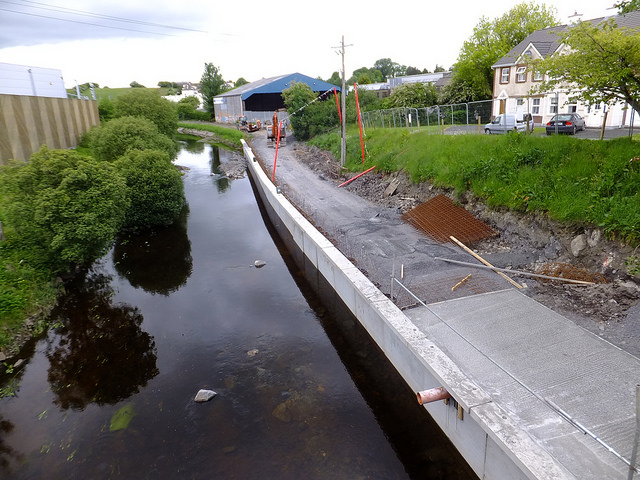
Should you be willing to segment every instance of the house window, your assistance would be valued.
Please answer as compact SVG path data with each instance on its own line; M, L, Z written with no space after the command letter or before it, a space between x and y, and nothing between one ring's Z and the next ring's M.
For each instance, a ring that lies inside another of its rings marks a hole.
M538 82L539 82L543 80L543 74L537 71L533 73L533 81Z
M516 71L516 82L518 83L522 83L526 82L526 67L518 67Z
M510 67L505 67L501 69L501 78L500 83L504 84L509 83L510 71Z
M558 97L556 96L554 96L550 98L550 113L554 114L558 113Z
M568 112L571 113L577 113L577 105L573 104L572 105L568 105Z
M532 114L540 115L540 107L541 99L539 98L533 98L532 101Z
M523 98L519 98L517 99L516 100L516 106L523 106L524 104L524 100Z

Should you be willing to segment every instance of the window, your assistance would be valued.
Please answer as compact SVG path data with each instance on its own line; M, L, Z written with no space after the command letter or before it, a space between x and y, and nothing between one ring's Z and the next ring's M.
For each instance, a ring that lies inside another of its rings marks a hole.
M554 114L558 113L558 97L556 96L554 96L550 98L550 113Z
M500 83L504 84L509 83L510 71L510 67L505 67L501 69L501 78Z
M538 82L543 80L543 74L537 71L533 73L533 81L537 81Z
M540 107L541 99L539 98L533 98L532 101L532 113L537 115L540 114Z
M524 104L524 99L522 98L517 98L516 101L516 106L523 106Z
M522 83L526 82L526 67L518 67L516 71L516 82L518 83Z

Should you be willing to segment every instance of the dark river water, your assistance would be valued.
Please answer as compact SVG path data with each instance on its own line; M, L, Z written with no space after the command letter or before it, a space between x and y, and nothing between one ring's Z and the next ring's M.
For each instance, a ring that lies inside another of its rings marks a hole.
M4 398L0 398L0 478L17 479L457 479L476 478L438 429L432 424L400 378L350 315L325 307L304 280L258 206L249 179L229 180L218 174L217 165L229 159L229 152L197 142L184 147L177 162L190 168L184 178L188 207L174 227L153 234L123 240L80 281L71 286L53 315L54 327L21 355L24 362L0 380ZM205 404L193 402L199 389L213 389L218 395ZM257 259L267 262L261 269L253 265Z

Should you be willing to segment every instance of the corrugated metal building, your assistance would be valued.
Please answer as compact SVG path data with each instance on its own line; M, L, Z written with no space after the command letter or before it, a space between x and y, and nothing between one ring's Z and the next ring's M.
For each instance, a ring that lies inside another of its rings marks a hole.
M56 69L19 65L4 63L0 63L0 94L11 95L21 95L54 98L67 98L67 93L65 88L61 71Z
M306 83L315 93L322 94L334 88L338 91L342 90L332 84L297 73L267 78L252 82L214 97L214 109L216 122L234 122L241 116L245 115L251 121L258 120L265 122L271 119L274 111L285 107L282 97L282 91L290 87L293 82ZM286 118L284 114L280 119Z

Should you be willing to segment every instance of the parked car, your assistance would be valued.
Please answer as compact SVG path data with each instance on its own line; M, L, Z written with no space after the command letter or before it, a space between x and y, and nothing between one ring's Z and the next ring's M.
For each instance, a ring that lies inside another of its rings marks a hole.
M509 132L527 132L527 122L517 118L516 114L501 114L496 116L492 122L485 125L484 130L485 134L503 134ZM531 120L529 124L532 132L533 121Z
M566 114L556 114L546 125L546 134L550 135L553 133L563 133L574 134L579 130L584 130L585 126L585 120L579 115L575 113L570 113Z

